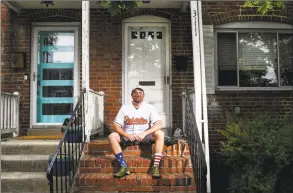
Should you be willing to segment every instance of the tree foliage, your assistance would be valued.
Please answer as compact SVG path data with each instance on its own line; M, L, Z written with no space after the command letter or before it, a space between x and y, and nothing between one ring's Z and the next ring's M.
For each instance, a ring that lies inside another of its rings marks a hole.
M293 122L289 119L274 120L266 116L261 116L254 119L242 119L228 122L224 130L217 130L227 139L221 142L221 155L225 156L228 164L231 169L229 177L229 193L287 193L292 192L293 186L287 181L292 181L293 173L292 174L293 154Z
M141 3L142 2L138 0L132 1L114 1L109 0L105 1L100 1L96 2L99 3L105 8L109 11L112 16L119 15L124 12L130 12L139 7Z
M243 6L244 8L251 7L257 7L257 12L263 15L265 15L270 11L276 9L284 9L285 5L284 0L275 0L277 1L269 0L246 0L246 1Z

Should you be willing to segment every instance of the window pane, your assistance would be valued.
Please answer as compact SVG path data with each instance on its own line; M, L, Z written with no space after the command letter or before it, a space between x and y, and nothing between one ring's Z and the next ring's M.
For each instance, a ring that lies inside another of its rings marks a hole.
M47 36L43 37L43 45L46 46L74 46L74 33L72 32L64 33L66 32L58 32L56 33L49 33Z
M73 69L71 68L55 68L57 69L50 68L52 69L43 69L43 80L73 80Z
M219 33L217 34L218 40L218 84L220 86L237 86L237 50L236 37L236 33Z
M278 86L278 79L276 45L276 34L260 33L239 33L238 39L239 43L239 66L240 70L239 73L240 87L263 87Z
M70 115L71 111L72 113L73 104L71 103L58 103L54 104L42 104L42 108L43 110L42 115Z
M73 63L74 61L74 52L52 52L44 51L43 54L43 59L42 63Z
M73 86L43 86L43 97L73 97Z
M293 38L292 34L280 34L279 37L279 54L280 74L280 82L281 86L293 85L293 51L292 38Z

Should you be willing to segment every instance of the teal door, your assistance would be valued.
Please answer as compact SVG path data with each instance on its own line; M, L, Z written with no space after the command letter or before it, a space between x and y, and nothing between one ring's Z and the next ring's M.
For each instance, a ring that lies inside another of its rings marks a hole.
M38 35L38 58L37 93L37 123L59 123L63 122L65 118L69 118L70 114L73 110L74 82L74 60L75 56L74 49L75 45L74 36L74 32L58 31L41 31Z

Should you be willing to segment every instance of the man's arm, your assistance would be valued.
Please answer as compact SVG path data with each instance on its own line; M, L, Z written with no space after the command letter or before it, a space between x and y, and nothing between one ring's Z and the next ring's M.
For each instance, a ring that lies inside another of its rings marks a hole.
M147 135L151 134L155 132L156 132L156 131L161 129L162 127L162 121L158 121L154 123L153 126L145 131L143 132Z
M135 141L136 139L137 138L133 135L128 134L123 130L121 126L116 123L114 123L113 126L112 130L120 135L125 137L129 139L131 141Z
M143 140L146 136L155 132L158 130L160 130L162 127L162 121L158 120L160 121L156 121L153 125L152 127L141 133L137 135L139 141Z

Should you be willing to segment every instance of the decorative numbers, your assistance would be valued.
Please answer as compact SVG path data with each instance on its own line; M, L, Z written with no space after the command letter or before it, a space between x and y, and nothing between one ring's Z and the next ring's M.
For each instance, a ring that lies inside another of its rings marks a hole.
M135 31L131 31L131 39L138 39L138 32L139 34L139 39L146 39L148 36L148 38L155 39L162 39L163 37L163 33L160 31L155 32L153 31L147 31L149 32L143 31L139 31L141 32ZM147 37L146 36L147 33Z

